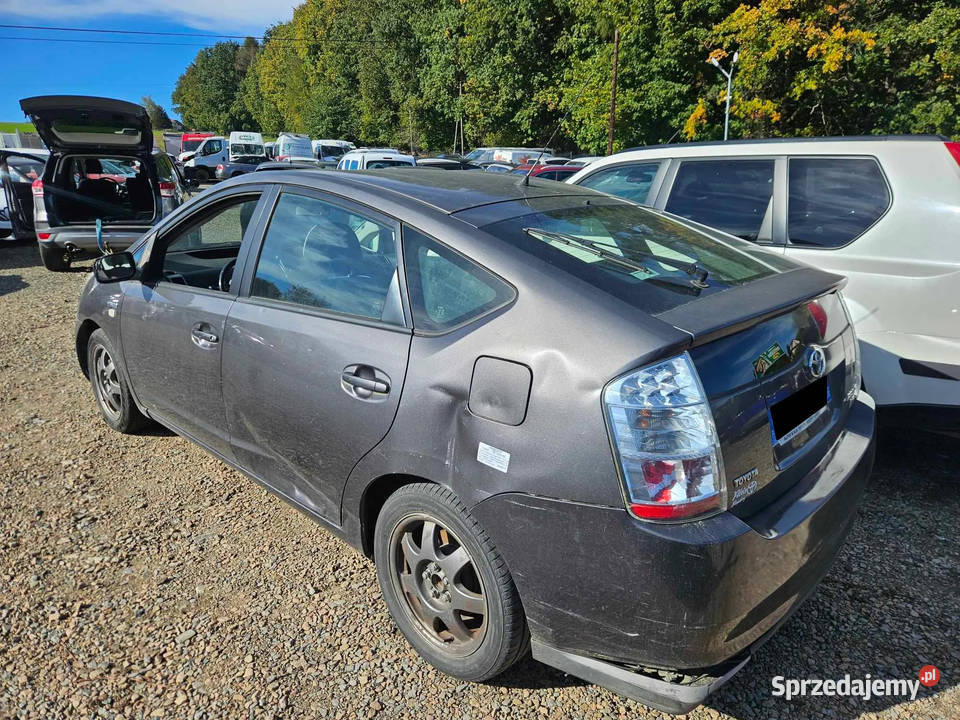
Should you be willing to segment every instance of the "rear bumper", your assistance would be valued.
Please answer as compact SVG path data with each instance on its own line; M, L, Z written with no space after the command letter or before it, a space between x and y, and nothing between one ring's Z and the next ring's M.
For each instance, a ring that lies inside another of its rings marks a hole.
M62 249L75 249L86 254L100 255L95 230L89 226L77 226L79 227L39 228L38 232L49 233L49 238L37 242ZM123 229L104 229L102 236L105 243L114 251L121 251L126 249L135 242L148 230L150 226L144 226L139 228Z
M497 544L518 586L534 642L545 660L577 675L567 656L580 656L579 662L589 662L589 679L622 692L625 679L636 678L638 699L673 712L681 712L676 694L658 702L650 694L650 676L631 673L625 666L679 670L720 680L730 675L728 663L741 661L795 610L812 591L831 566L849 530L872 467L874 452L874 405L870 397L861 392L837 441L817 466L781 497L746 519L727 512L702 521L675 525L654 525L634 520L624 509L593 506L519 494L496 495L478 504L473 511ZM685 702L702 703L701 691L684 690ZM605 681L602 671L606 665L611 674ZM720 685L713 681L708 692Z

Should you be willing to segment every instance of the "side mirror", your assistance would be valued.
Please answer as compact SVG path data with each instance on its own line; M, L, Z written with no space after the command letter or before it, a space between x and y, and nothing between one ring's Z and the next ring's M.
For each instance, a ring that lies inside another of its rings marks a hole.
M103 283L117 282L133 278L137 273L136 261L130 252L120 252L102 256L96 259L93 266L93 272L98 282Z

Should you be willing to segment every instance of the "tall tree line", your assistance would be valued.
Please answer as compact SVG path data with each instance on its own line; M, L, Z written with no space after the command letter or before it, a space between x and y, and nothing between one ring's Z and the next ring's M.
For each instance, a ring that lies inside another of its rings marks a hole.
M934 132L960 138L960 6L947 0L710 0L309 0L296 8L292 20L267 29L263 42L223 43L202 50L177 82L173 108L188 126L213 130L258 129L273 135L283 130L382 144L437 150L453 147L456 122L461 119L468 146L495 144L543 144L564 116L554 147L600 153L606 149L613 33L620 30L619 76L614 149L673 140L714 139L722 136L726 83L708 59L727 65L738 50L731 110L731 137Z

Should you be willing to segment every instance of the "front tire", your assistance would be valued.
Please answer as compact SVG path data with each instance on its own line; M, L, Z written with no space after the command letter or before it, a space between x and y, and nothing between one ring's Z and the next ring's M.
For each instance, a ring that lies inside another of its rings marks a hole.
M149 421L139 410L134 402L125 379L117 364L117 355L106 333L102 329L98 329L90 335L87 347L87 371L100 412L107 424L113 429L125 434L135 433L148 425Z
M39 251L43 265L48 270L56 272L63 272L69 270L70 264L70 252L51 244L38 243Z
M448 674L467 681L484 681L502 673L525 654L529 646L529 635L520 599L507 567L489 537L455 494L441 486L420 482L402 487L388 498L378 517L374 541L374 551L380 588L390 613L407 640L428 663Z
M209 181L210 177L209 173L207 169L203 167L199 167L195 169L194 178L199 182L205 182Z

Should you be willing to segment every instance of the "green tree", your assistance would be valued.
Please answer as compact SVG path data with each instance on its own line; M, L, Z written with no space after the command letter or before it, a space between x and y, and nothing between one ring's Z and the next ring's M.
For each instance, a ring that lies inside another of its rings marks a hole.
M149 96L145 96L141 98L142 104L146 110L154 129L161 130L172 128L172 121L164 109Z
M232 42L222 42L199 51L195 59L179 78L172 96L175 111L189 127L225 133L235 130L256 130L259 126L249 112L243 97L241 68L242 62L238 63L239 45Z

